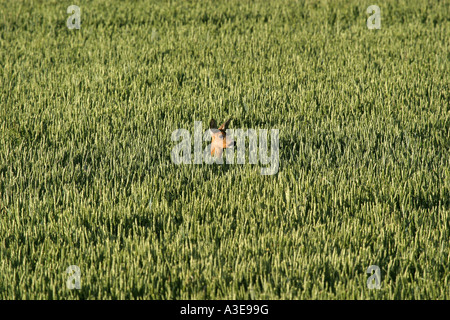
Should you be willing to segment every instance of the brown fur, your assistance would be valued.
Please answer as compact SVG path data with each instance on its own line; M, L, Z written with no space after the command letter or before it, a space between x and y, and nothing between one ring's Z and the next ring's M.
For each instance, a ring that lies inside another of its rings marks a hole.
M231 139L227 139L226 134L226 130L231 120L231 118L225 122L218 128L215 120L213 119L210 120L210 129L212 134L211 149L211 156L216 155L216 157L220 157L224 149L235 146L235 142Z

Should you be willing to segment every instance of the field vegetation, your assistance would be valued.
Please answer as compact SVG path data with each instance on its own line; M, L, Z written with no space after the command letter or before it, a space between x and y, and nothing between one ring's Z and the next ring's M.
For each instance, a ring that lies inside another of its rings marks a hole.
M448 1L105 1L0 1L0 299L450 299L450 67L450 6ZM279 129L280 163L278 174L262 176L259 164L174 165L171 160L171 132L182 127L193 133L194 121L202 121L205 131L211 117L220 123L232 116L230 128ZM366 8L375 4L381 8L381 30L368 30ZM68 290L66 269L73 264L80 267L81 290ZM81 8L81 29L67 29L67 7L73 4ZM366 269L373 264L381 269L381 289L368 290Z

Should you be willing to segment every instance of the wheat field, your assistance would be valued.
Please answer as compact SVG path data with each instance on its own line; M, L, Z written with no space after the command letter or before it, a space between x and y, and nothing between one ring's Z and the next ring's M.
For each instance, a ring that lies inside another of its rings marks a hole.
M236 1L37 1L0 1L0 299L443 299L450 299L450 67L450 6L448 1ZM221 122L232 117L230 128L279 130L279 169L275 175L260 175L260 164L173 164L171 132L181 128L193 133L195 121L202 121L205 131L211 118ZM366 9L375 3L381 10L381 29L368 30ZM381 276L379 289L369 289L367 268L378 265ZM80 29L68 29L69 5L80 7ZM68 288L68 266L79 267L80 290Z

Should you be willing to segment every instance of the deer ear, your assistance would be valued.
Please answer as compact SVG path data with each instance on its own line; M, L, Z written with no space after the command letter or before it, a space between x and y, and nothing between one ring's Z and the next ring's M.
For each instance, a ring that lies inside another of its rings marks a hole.
M215 120L213 119L211 119L210 122L210 129L217 129L217 124Z
M232 119L231 118L229 119L225 122L219 127L219 130L225 130L227 129L229 124Z

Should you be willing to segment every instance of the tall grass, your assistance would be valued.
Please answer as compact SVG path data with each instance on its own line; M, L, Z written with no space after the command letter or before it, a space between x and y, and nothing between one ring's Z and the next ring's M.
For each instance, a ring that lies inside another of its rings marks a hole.
M0 1L0 299L450 299L450 220L449 3L444 1L378 1L382 16L381 30L368 30L366 8L374 3L366 1L77 1ZM174 165L170 159L172 131L181 127L193 132L194 121L203 121L205 128L211 117L221 121L233 116L230 128L280 129L280 171L274 176L261 176L259 165ZM81 8L81 30L68 30L66 8L73 3ZM373 264L381 268L381 290L368 290L366 269ZM68 290L66 268L76 264L81 270L81 290Z

